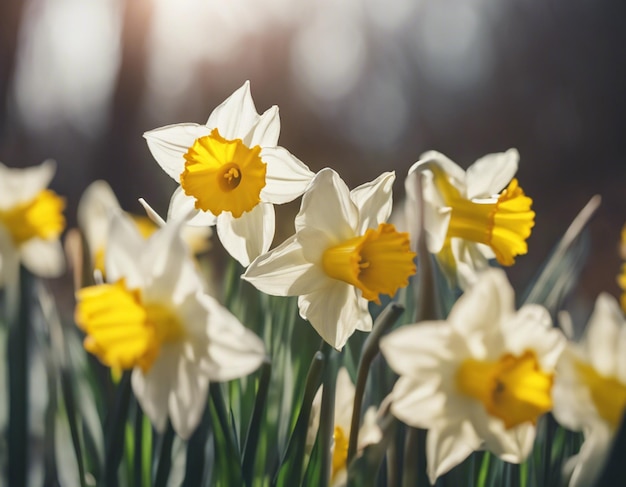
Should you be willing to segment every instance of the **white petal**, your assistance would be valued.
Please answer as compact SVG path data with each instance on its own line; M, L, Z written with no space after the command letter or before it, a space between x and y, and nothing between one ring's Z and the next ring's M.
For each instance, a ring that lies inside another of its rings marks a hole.
M197 272L195 264L190 255L190 250L182 239L181 234L182 222L171 222L153 234L147 242L138 258L140 262L142 274L151 277L144 288L145 299L152 302L171 303L175 305L183 302L190 294L194 294L202 289L202 282Z
M348 339L355 331L359 322L365 320L361 315L362 311L358 303L358 299L352 286L340 281L334 281L326 288L307 295L301 296L298 301L300 313L303 318L307 319L325 341L338 350L342 349Z
M487 155L479 159L466 170L466 196L468 199L479 198L488 198L500 193L513 178L518 168L519 154L516 149L510 149L505 152L492 154Z
M355 290L357 294L357 305L360 309L359 314L361 317L361 321L357 322L356 329L360 331L367 332L372 331L373 326L373 322L371 316L369 312L369 301L362 297L361 292Z
M592 365L600 374L608 377L615 376L617 372L617 351L616 346L619 342L620 326L625 326L622 313L616 300L611 296L606 293L602 293L598 297L583 340L584 347Z
M265 359L265 350L262 340L250 330L243 326L229 311L208 295L201 295L202 304L210 311L206 328L208 339L208 348L206 352L206 356L201 359L202 367L208 374L209 378L213 381L227 381L246 376L256 370Z
M267 202L278 204L289 202L302 195L307 188L314 176L314 173L310 171L308 167L285 149L281 147L266 148L261 149L261 159L267 164L266 181L266 185L261 191L261 200Z
M430 165L434 164L438 166L451 178L451 182L460 190L462 195L465 191L465 171L458 165L446 156L440 152L431 150L424 153L420 156L420 160L411 166L409 173L416 171L421 168L422 165Z
M20 246L21 259L25 267L34 274L41 277L59 277L65 270L65 255L61 244L59 240L45 240L37 238L32 238Z
M341 367L338 372L336 382L334 417L334 425L341 427L348 435L350 432L352 415L355 392L355 386L350 377L349 373L345 367Z
M585 440L578 455L569 460L564 468L565 471L571 471L572 475L569 483L569 487L586 487L595 484L604 468L608 459L612 444L613 439L613 435L609 429L605 427L599 427L590 431L585 436Z
M164 219L150 206L144 198L139 198L138 201L144 209L148 218L156 225L159 227L163 227L166 223Z
M168 211L167 220L179 220L188 218L187 223L194 226L211 226L215 225L217 221L217 217L210 212L207 212L195 209L195 198L185 194L182 187L178 187L173 194L170 200Z
M361 428L359 429L357 450L361 450L367 446L379 443L382 440L383 436L381 429L378 425L377 420L377 411L375 406L371 406L364 412Z
M329 279L320 268L304 259L302 248L294 235L276 248L254 260L247 269L242 278L253 284L256 288L268 294L280 296L295 296L309 293L328 286Z
M296 233L303 229L317 229L326 234L337 243L353 238L358 225L358 210L350 197L349 191L346 185L336 172L328 168L324 168L316 175L302 199L301 209L295 219Z
M373 181L359 186L350 192L351 198L359 210L359 216L360 220L359 229L359 233L364 233L369 228L377 228L380 223L386 222L391 213L392 207L392 189L395 178L395 172L385 172Z
M484 339L487 334L496 335L493 339L498 339L499 333L494 333L505 319L512 316L514 311L514 294L504 272L500 269L489 269L481 274L477 282L457 300L449 315L448 320L459 335L464 336L474 358L481 359L487 358L487 354L501 354L503 344L496 347L487 347Z
M173 428L180 437L185 440L189 438L200 422L205 408L208 393L209 379L200 369L200 364L183 358L178 361L176 374L168 400L168 405L169 413Z
M100 248L105 247L108 235L110 211L120 209L119 203L111 188L107 182L102 180L98 180L89 185L83 193L78 204L77 215L77 219L79 226L84 234L88 245L92 255Z
M241 217L235 219L230 212L223 212L217 219L217 229L218 237L229 254L246 267L253 260L268 250L274 237L275 225L275 214L272 204L258 203L251 211L243 213Z
M47 160L39 165L25 168L10 168L0 163L0 208L6 209L31 200L42 190L48 186L52 179L56 170L56 163L52 160Z
M208 251L211 247L210 237L212 236L213 232L212 228L208 226L203 226L203 227L186 224L181 230L181 236L193 254L197 254Z
M247 81L215 109L210 115L206 124L210 129L218 128L220 135L225 138L230 140L235 139L243 139L259 121L259 115L255 107L250 91L249 81Z
M380 348L390 367L400 375L407 375L420 380L428 378L423 375L426 371L438 370L444 360L451 360L462 351L452 349L450 340L452 329L446 322L437 321L408 325L404 325L381 339Z
M180 356L181 346L176 347L170 345L162 348L157 358L148 372L144 374L139 368L135 368L132 373L131 379L133 391L144 412L150 419L155 428L161 433L165 431L168 415L168 397L173 386Z
M489 416L484 412L484 419L480 421L473 420L474 425L478 434L482 437L485 442L485 448L505 461L512 463L520 463L526 459L531 450L535 435L535 426L530 423L524 423L516 427L510 429L506 429L502 420ZM485 408L481 408L483 412Z
M128 288L142 288L144 284L146 277L142 271L139 258L145 246L145 241L139 232L138 228L128 216L120 211L111 214L110 225L110 230L107 251L105 255L105 269L108 282L115 282L122 278L126 278L126 284Z
M405 181L405 186L407 197L405 208L412 245L414 251L420 234L420 210L417 198L418 185L421 178L422 186L424 228L428 250L432 253L438 253L445 243L451 214L451 208L445 205L434 182L434 174L430 171L409 173Z
M438 378L434 375L430 375L428 380L415 379L406 375L402 375L398 380L394 386L392 393L392 401L391 410L393 415L405 423L413 427L424 428L430 428L436 421L440 421L445 413L446 397L440 389Z
M462 290L466 290L476 283L480 273L489 268L489 263L481 251L476 243L457 238L452 238L450 243L452 252L456 263L456 278L458 285Z
M184 156L195 141L197 139L210 133L210 131L207 127L193 123L182 123L162 127L144 133L144 137L147 141L148 147L156 161L167 174L178 183L180 183L180 176L184 169L185 160Z
M324 254L327 249L337 244L339 240L331 233L315 228L309 228L301 228L296 235L296 238L302 248L302 253L306 261L316 265L320 268L323 268L323 264L322 260Z
M472 426L469 422L456 420L456 421L439 424L429 429L426 439L426 448L427 466L428 474L431 484L435 484L436 479L447 472L467 458L473 452L480 448L481 441Z
M536 354L543 371L549 372L555 369L557 361L565 346L565 339L560 330L552 327L552 321L548 311L540 305L530 304L522 307L511 319L506 322L504 329L506 329L505 338L507 350L516 355L520 355L526 350L533 350Z
M560 356L557 365L554 383L552 390L553 404L552 412L559 423L571 431L582 431L585 426L602 421L591 397L589 389L580 376L577 364L582 361L570 343Z
M259 146L262 147L274 147L277 145L280 132L280 120L279 111L277 106L273 106L264 112L260 117L258 121L248 134L243 140L244 144L249 147Z

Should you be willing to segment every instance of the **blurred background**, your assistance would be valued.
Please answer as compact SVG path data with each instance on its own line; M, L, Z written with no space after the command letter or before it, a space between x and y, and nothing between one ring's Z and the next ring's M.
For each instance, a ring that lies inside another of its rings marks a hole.
M614 280L620 267L619 234L625 220L626 147L623 134L626 110L626 33L622 0L231 0L7 0L0 3L0 161L15 167L34 165L49 157L58 160L58 173L51 187L68 199L68 224L75 225L76 206L84 187L99 177L109 181L125 210L140 212L137 197L144 197L163 215L175 184L154 162L141 135L144 131L177 122L205 122L212 109L249 78L258 112L278 104L282 123L280 143L316 171L327 166L337 169L351 187L394 168L397 173L395 200L402 200L405 171L425 150L438 149L465 168L481 155L517 147L522 157L518 177L525 192L533 198L537 218L528 253L508 272L518 289L528 283L572 219L594 193L602 194L603 204L592 224L592 252L576 297L584 308L600 291L619 292ZM292 220L284 218L281 238L292 231Z

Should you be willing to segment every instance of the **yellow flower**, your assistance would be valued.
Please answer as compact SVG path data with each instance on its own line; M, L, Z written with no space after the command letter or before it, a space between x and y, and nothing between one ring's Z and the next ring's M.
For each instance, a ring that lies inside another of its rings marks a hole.
M76 323L85 333L84 347L105 364L118 369L132 369L132 387L141 407L159 431L163 432L169 417L176 432L185 439L191 435L202 417L208 392L209 381L227 381L249 374L259 366L264 357L263 342L210 296L203 292L203 284L180 233L181 221L168 224L145 241L130 218L119 212L112 217L107 250L106 271L108 283L83 288L77 292Z
M59 238L65 227L65 220L63 213L65 202L63 198L46 188L52 179L56 168L55 163L49 159L38 166L22 169L11 169L0 163L0 235L0 281L2 281L2 275L8 272L7 266L13 266L20 262L31 272L42 277L56 277L64 272L65 264L63 252Z
M307 319L325 341L340 350L355 330L371 331L372 320L368 310L368 301L380 303L380 294L394 295L398 289L408 285L409 277L415 273L414 254L410 249L408 234L397 232L393 225L385 223L391 211L391 187L395 178L394 173L385 173L375 180L350 191L336 172L327 168L317 174L303 198L301 208L295 220L296 233L281 245L256 259L242 277L260 290L269 294L284 296L298 296L300 316Z
M245 267L259 255L267 251L273 239L275 222L273 205L292 201L303 193L314 175L303 163L277 144L280 130L278 108L274 106L261 115L256 112L248 81L211 113L205 125L189 123L171 125L146 132L144 136L154 157L163 170L181 186L172 195L167 220L191 216L190 224L202 226L217 225L218 236L227 251Z
M381 339L381 350L390 367L400 376L391 394L391 413L410 426L427 429L427 469L431 483L469 456L474 450L487 449L507 462L521 463L532 449L537 419L552 408L551 393L555 366L564 345L564 338L558 330L553 328L547 310L537 305L527 305L515 312L513 291L501 269L490 269L479 276L477 282L462 295L452 309L446 321L423 322L402 327Z
M570 343L559 360L554 390L554 416L565 427L574 431L583 431L585 440L578 454L566 464L566 474L570 474L569 487L582 487L594 484L604 465L611 448L615 434L622 420L626 406L626 321L614 297L602 292L597 299L593 313L580 343Z
M438 261L451 285L459 285L463 290L476 280L476 273L487 268L489 259L496 259L500 265L507 266L513 265L516 256L527 253L526 239L530 236L535 214L531 209L532 200L524 194L516 179L512 179L517 169L519 155L516 150L511 149L505 153L491 154L479 159L466 172L442 154L434 151L428 152L410 169L406 182L407 196L407 213L412 221L416 221L416 187L418 176L422 176L424 208L424 224L428 249L437 256Z

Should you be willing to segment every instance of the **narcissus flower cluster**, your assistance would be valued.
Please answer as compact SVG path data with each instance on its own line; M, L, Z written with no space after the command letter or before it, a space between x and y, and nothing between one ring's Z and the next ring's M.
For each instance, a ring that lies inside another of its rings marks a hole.
M427 474L432 485L478 450L485 450L506 462L520 464L529 457L542 416L550 412L562 426L585 435L581 451L567 462L565 472L570 487L593 485L603 467L626 409L626 264L619 276L622 310L616 299L602 293L581 341L568 341L552 320L559 310L537 304L515 305L515 294L503 270L528 252L528 241L536 220L531 201L516 178L520 155L515 149L483 156L465 170L439 152L427 151L411 166L405 179L404 222L392 225L394 171L385 172L353 189L330 167L315 172L278 143L281 123L276 105L258 114L247 81L211 112L206 124L180 123L145 132L148 149L161 169L176 182L165 220L140 198L148 218L123 213L111 188L102 180L86 188L78 208L78 223L84 237L91 285L76 290L75 319L85 350L114 371L124 371L137 400L137 419L143 411L159 434L172 430L187 441L201 424L224 422L228 429L212 439L233 443L229 456L242 446L250 456L240 475L251 475L260 464L255 449L237 443L244 438L239 412L250 410L269 425L292 399L296 411L285 419L288 432L310 430L296 448L297 437L277 438L296 459L271 478L318 478L315 473L298 471L305 461L325 457L326 485L347 485L355 462L384 457L385 440L402 424L425 430ZM9 169L0 163L0 281L16 282L20 263L38 277L54 277L64 272L64 260L59 239L65 227L64 200L48 188L56 167L48 161L28 169ZM323 372L311 365L304 394L313 413L306 418L297 392L268 391L257 404L244 404L264 380L300 373L309 357L291 364L290 347L304 329L274 334L272 316L263 316L258 327L247 327L246 314L231 303L234 295L252 309L283 300L258 296L257 290L272 296L293 297L294 327L304 319L320 337L318 356L324 356ZM234 260L231 268L246 284L229 287L224 299L234 314L209 293L197 253L206 250L214 225L218 240ZM292 235L275 245L275 206L300 199ZM407 288L424 263L420 291L447 287L449 303L412 303ZM394 323L384 323L382 305L396 299L413 306L412 323L389 331ZM336 384L334 413L320 418L321 383ZM219 395L228 389L240 401L227 412ZM278 349L280 360L248 379ZM320 422L325 424L323 444L312 450ZM272 442L275 437L255 432L244 440ZM430 309L441 308L446 319L424 319ZM376 379L367 370L380 350ZM364 392L375 379L383 386L370 396ZM242 379L233 389L209 384ZM355 388L344 365L360 378ZM355 336L373 331L363 346ZM281 408L263 402L281 396Z

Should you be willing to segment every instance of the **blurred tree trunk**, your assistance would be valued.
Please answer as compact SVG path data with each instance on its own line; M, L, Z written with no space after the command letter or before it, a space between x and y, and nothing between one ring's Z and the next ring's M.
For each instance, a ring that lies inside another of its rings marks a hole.
M24 4L23 0L5 0L0 2L0 151L3 145L5 136L7 130L8 110L8 99L11 82L15 68L18 36L24 9Z
M95 177L108 179L122 206L128 209L131 204L136 204L137 196L132 186L137 174L137 162L133 157L131 149L141 131L137 129L137 125L145 83L145 72L147 60L147 42L151 24L153 5L151 0L125 0L121 38L121 60L109 118L108 127L102 139L102 145L96 160Z

